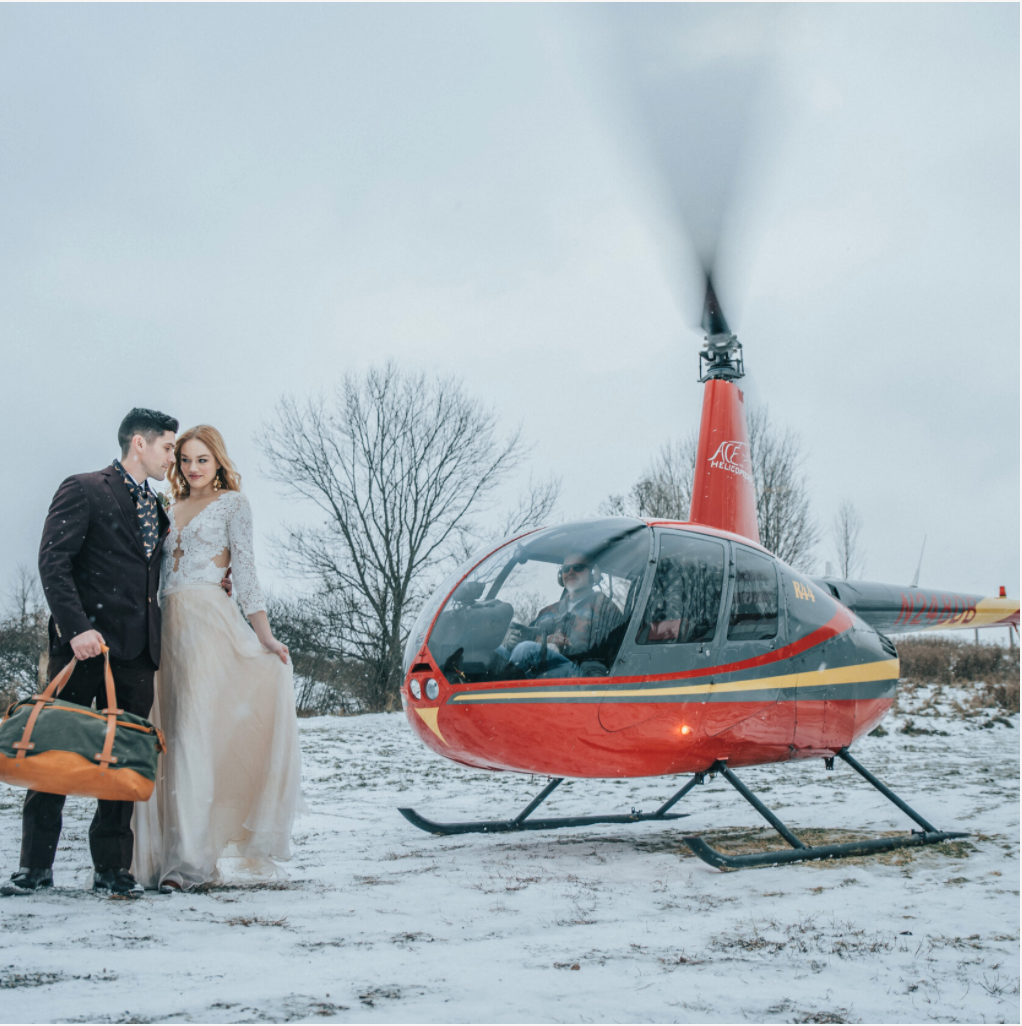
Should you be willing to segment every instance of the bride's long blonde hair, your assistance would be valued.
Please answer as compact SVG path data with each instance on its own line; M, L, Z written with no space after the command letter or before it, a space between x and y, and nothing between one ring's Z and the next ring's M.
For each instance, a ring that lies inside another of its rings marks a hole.
M181 470L181 453L183 444L190 440L195 439L205 444L219 465L214 486L225 491L240 491L241 477L228 456L223 437L217 429L209 425L198 425L180 434L175 444L175 461L168 474L174 499L179 500L187 497L190 493L190 485Z

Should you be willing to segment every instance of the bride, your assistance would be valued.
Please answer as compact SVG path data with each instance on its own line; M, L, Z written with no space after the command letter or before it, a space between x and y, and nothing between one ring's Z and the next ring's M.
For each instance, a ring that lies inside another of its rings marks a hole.
M292 822L302 803L300 787L301 770L292 676L287 647L273 638L254 565L251 512L219 431L201 424L178 437L170 478L174 500L170 508L170 527L161 570L162 652L152 721L163 730L167 743L151 800L136 805L133 873L146 888L187 889L230 881L255 881L279 874L275 861L289 859ZM240 610L220 585L229 566Z

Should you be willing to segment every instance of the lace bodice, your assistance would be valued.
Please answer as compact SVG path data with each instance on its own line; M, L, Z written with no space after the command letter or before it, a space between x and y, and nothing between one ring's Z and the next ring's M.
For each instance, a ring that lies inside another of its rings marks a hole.
M217 560L226 553L230 560L234 593L244 613L248 615L267 608L255 568L251 509L245 495L236 491L229 491L212 501L180 530L175 521L175 504L169 507L170 531L164 546L161 573L161 595L199 584L219 584L225 573L225 565L217 565Z

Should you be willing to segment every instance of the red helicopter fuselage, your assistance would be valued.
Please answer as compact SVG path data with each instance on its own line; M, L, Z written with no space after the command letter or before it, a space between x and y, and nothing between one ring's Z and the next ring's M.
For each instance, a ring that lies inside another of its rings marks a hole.
M412 729L438 754L472 767L565 777L619 778L700 772L720 761L734 767L832 755L875 727L893 704L900 665L889 633L1019 623L1018 601L860 582L807 578L759 545L743 396L734 380L707 381L697 460L691 522L610 518L539 530L508 541L466 566L436 593L413 628L406 652L402 700ZM562 582L573 566L587 575L586 588L572 593Z
M409 721L425 744L450 759L482 768L574 777L633 777L698 772L720 760L739 766L831 755L874 728L892 706L899 672L897 654L890 640L832 595L844 582L815 581L796 572L744 538L690 524L648 521L636 533L648 534L651 553L680 534L712 539L725 550L725 586L717 628L710 643L639 644L650 628L634 607L618 653L608 676L559 676L555 670L509 680L472 680L473 674L439 662L427 641L417 649L402 690ZM1018 602L905 588L882 614L890 631L1010 623L1018 614ZM774 638L728 638L740 575L732 571L744 550L769 558L778 577L778 624ZM455 636L438 654L443 656L463 638ZM651 581L637 595L648 603ZM655 581L657 563L651 560L648 574ZM425 689L435 680L435 698Z

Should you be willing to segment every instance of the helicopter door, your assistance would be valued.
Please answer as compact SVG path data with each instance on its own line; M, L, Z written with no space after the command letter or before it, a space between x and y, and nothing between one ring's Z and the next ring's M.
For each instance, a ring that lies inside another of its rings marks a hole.
M659 534L655 576L645 606L644 614L634 639L636 645L649 656L650 674L664 674L707 667L713 664L714 640L718 636L727 561L726 545L715 539L693 533L663 530Z
M712 666L714 659L715 641L721 630L721 614L728 550L723 542L696 533L658 529L656 568L651 582L640 596L638 625L633 624L614 671L614 676L657 677ZM624 729L659 715L662 710L657 702L607 701L600 706L600 724L609 731Z
M784 643L784 610L780 597L780 577L774 557L733 543L733 558L729 574L730 596L723 645L715 662L719 664L746 664L770 653ZM710 735L715 735L753 717L772 721L780 692L779 688L757 687L759 681L776 675L780 671L768 664L764 666L746 666L727 674L723 679L731 683L748 680L750 687L738 700L726 692L707 705L704 730Z

